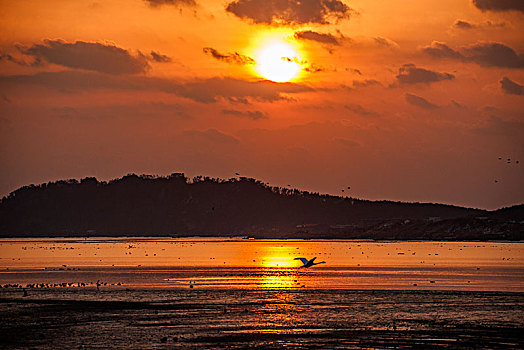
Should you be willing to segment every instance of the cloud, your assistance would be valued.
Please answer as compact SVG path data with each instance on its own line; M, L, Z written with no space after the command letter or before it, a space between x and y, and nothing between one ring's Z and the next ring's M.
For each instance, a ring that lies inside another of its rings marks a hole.
M239 117L246 117L253 120L266 119L267 117L266 113L259 111L242 111L227 109L220 111L224 114L231 115Z
M320 33L309 30L305 31L296 32L293 36L297 39L298 39L314 41L329 45L333 45L337 46L340 45L340 39L333 35L332 34Z
M288 99L282 94L289 94L312 91L314 90L304 85L289 83L276 83L268 81L258 81L254 82L241 80L232 78L209 78L185 84L178 89L178 94L202 103L210 103L218 101L218 99L223 98L232 102L247 103L249 99L260 101L271 102Z
M339 0L234 0L226 6L226 11L232 13L239 18L257 23L281 25L308 24L306 23L325 24L335 23L340 20L348 18L356 12Z
M503 44L494 42L482 42L464 48L462 49L464 58L462 60L474 62L482 66L492 67L513 68L524 68L524 59L521 55L517 55L513 49Z
M205 131L191 130L184 131L183 134L188 137L196 141L205 142L209 142L217 144L227 144L232 145L240 143L238 139L230 135L221 132L212 128Z
M507 94L510 94L522 96L524 95L524 86L517 83L513 81L506 77L503 77L500 81L503 92Z
M422 68L418 68L413 64L406 64L399 68L399 73L396 77L398 81L402 84L410 84L425 83L427 84L444 80L449 80L454 79L454 75L447 73L442 73L436 72Z
M53 115L62 119L78 119L89 120L104 119L123 118L127 119L132 118L152 118L163 117L176 118L182 120L186 120L193 119L180 104L176 104L160 102L133 102L129 104L115 104L103 105L81 106L64 106L52 108Z
M464 105L454 100L451 100L450 103L451 106L459 109L468 109L467 106Z
M382 37L374 37L373 39L375 44L380 47L391 48L398 48L399 46L397 43L389 39Z
M478 24L472 23L462 20L455 20L457 21L453 24L453 28L457 29L466 30L478 29L491 28L502 28L506 27L507 23L505 22L495 22L487 21L483 23Z
M475 133L483 135L492 136L517 136L521 137L524 133L524 122L518 121L507 121L495 116L491 116L487 121L484 126L476 128L472 130Z
M330 71L334 71L334 70L329 68L323 67L314 63L308 63L307 61L303 63L302 63L304 71L311 73L316 73Z
M359 69L351 68L347 67L349 68L345 68L345 71L351 72L357 74L361 76L362 74L362 73Z
M462 20L457 20L453 25L454 28L463 29L472 29L476 27L476 25L470 23Z
M480 25L486 27L504 28L508 25L506 22L495 22L487 21L483 24Z
M422 51L433 57L442 59L443 58L460 60L464 62L472 62L487 67L514 68L524 68L524 58L522 55L518 55L513 49L503 44L494 42L480 42L461 48L461 53L452 49L444 43L434 41L431 45L422 48Z
M364 116L371 116L375 117L379 115L379 114L373 111L368 110L363 107L359 104L349 104L344 106L345 108L354 113Z
M8 89L15 85L27 87L31 85L36 86L42 86L67 93L71 93L94 90L98 90L157 91L174 94L202 103L213 103L221 99L225 99L232 102L247 103L251 100L270 102L290 99L284 95L314 91L309 86L291 83L276 83L268 81L247 81L231 78L211 78L185 82L162 78L157 78L144 76L112 75L93 72L71 71L61 71L59 72L43 72L31 75L22 75L0 76L0 88Z
M473 4L482 11L509 11L513 10L516 11L524 12L524 2L521 0L473 0Z
M405 97L406 101L410 104L424 109L431 110L439 108L439 106L430 102L424 98L421 97L413 94L407 93L406 92Z
M133 56L126 50L113 45L91 42L77 41L73 43L68 43L61 40L45 40L43 44L35 44L27 48L19 48L23 54L34 57L35 61L44 61L70 68L81 69L116 75L123 74L136 74L146 72L149 68L147 58L142 55Z
M8 54L0 53L0 61L4 60L7 61L14 63L21 66L32 66L36 67L41 65L41 60L37 59L33 59L33 61L32 62L28 62L25 60L21 58L16 57L10 54Z
M437 58L460 59L464 58L460 53L452 49L444 43L436 41L434 41L428 46L422 48L422 51L431 56Z
M360 88L372 86L382 86L382 84L378 81L374 79L366 79L364 80L353 80L353 82L352 83L354 88Z
M141 91L146 90L173 92L177 85L172 81L166 79L132 75L117 75L103 74L95 72L65 70L56 72L42 72L30 75L18 75L0 76L0 86L9 88L11 86L15 85L27 87L28 86L41 86L63 92L70 93L94 90L101 90L105 89Z
M334 137L332 140L337 143L345 147L350 148L356 148L360 146L361 145L357 142L353 140L345 138L339 137Z
M193 7L197 5L195 0L143 0L151 7L159 7L165 5L182 5L186 6Z
M150 55L151 55L153 61L161 63L165 63L173 61L172 60L169 56L158 53L154 51L151 51Z
M212 48L208 47L203 48L203 52L208 55L209 55L218 60L233 64L246 65L254 64L256 63L254 59L250 57L235 52L231 54L223 54Z

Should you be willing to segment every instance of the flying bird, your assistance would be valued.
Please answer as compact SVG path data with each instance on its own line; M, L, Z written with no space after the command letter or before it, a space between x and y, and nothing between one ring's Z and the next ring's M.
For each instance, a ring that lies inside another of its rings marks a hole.
M300 260L303 264L304 265L300 267L302 268L308 268L314 265L322 264L326 262L324 261L316 263L313 261L317 258L315 257L310 260L308 260L305 258L296 258L293 260Z

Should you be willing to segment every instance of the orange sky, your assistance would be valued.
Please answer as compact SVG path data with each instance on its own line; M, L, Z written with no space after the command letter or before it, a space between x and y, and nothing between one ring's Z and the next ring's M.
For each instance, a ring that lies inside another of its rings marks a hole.
M174 172L230 178L236 172L278 185L336 194L351 185L350 195L361 198L446 203L492 209L524 202L524 153L524 7L521 1L469 0L382 1L361 0L191 0L23 1L0 1L0 196L25 184L91 176L109 180L132 172L163 175ZM270 38L293 46L302 70L294 80L281 84L265 80L254 68L260 51Z

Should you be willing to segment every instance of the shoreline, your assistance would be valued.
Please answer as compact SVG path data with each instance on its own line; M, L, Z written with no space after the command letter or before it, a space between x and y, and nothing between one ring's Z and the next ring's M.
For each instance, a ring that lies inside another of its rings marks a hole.
M30 236L26 237L0 237L0 242L7 242L11 243L40 242L40 241L51 242L55 241L60 242L75 243L103 241L155 242L166 242L170 241L181 242L196 242L209 243L230 242L232 243L239 242L243 243L248 242L296 242L326 242L371 243L421 243L425 242L460 243L477 243L481 242L490 243L524 243L524 240L471 240L437 240L423 239L419 240L383 239L353 239L331 238L256 238L245 236L183 236L179 237L171 236L87 236L83 237L67 236L58 236L54 237L44 236Z

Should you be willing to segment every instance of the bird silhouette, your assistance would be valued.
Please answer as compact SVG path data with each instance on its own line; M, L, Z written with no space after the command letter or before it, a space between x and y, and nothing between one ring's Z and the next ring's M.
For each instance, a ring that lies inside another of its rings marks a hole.
M314 262L317 257L315 257L310 260L308 260L305 258L296 258L293 260L299 260L303 263L303 267L302 265L301 268L308 268L312 266L325 263L325 261L320 262L316 263Z

